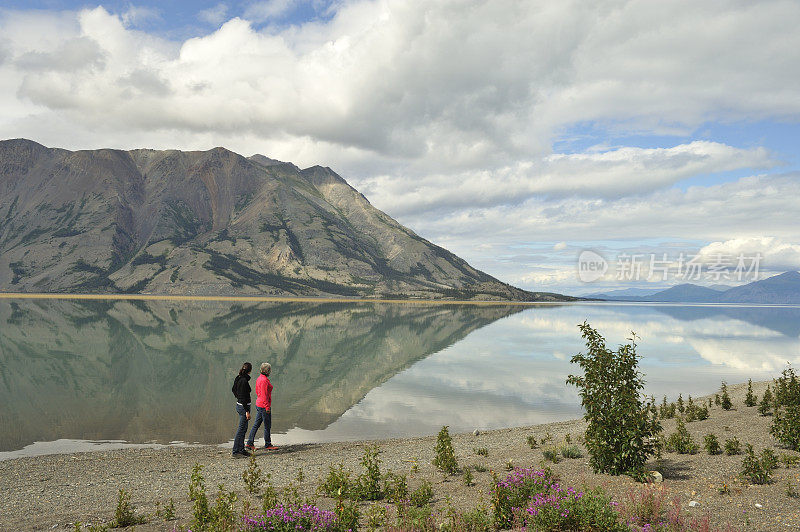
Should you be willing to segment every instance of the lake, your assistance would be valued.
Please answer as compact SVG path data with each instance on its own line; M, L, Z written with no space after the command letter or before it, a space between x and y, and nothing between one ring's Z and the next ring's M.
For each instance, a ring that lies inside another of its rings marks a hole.
M790 362L800 362L800 307L585 303L520 306L497 306L364 303L270 303L37 300L0 300L0 459L24 455L143 444L220 443L231 441L237 423L230 383L243 361L273 364L273 440L276 444L429 435L448 424L454 432L517 426L575 418L581 415L578 393L564 381L575 368L569 358L584 348L577 326L585 320L601 332L613 348L636 331L647 393L659 398L713 393L724 379L731 383L772 378Z

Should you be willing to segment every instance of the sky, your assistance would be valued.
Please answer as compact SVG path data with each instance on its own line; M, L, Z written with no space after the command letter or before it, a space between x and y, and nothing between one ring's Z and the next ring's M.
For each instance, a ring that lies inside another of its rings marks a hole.
M102 2L4 0L0 4L0 138L25 137L49 146L71 149L121 148L204 149L222 145L245 156L259 153L304 167L319 164L333 168L378 207L419 234L502 280L530 290L582 294L629 288L659 288L682 283L735 285L800 267L800 51L800 2L783 0L698 2L600 1L342 0L207 2Z

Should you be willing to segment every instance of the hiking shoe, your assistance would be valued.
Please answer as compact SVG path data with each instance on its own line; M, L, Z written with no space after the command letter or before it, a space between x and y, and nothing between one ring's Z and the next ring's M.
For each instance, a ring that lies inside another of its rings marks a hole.
M244 451L237 451L239 452L234 452L232 455L233 458L246 458L251 456L250 452Z
M278 447L273 445L266 445L268 446L264 446L262 449L267 451L276 450L278 449Z
M255 451L256 449L255 445L253 444L246 444L245 447L245 449L251 451Z

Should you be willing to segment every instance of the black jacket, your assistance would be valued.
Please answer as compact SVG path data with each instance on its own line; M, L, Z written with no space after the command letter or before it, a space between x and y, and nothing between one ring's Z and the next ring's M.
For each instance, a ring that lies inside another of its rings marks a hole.
M232 386L232 391L235 396L238 403L244 406L247 412L250 412L250 399L251 389L249 382L250 376L246 374L244 375L237 375Z

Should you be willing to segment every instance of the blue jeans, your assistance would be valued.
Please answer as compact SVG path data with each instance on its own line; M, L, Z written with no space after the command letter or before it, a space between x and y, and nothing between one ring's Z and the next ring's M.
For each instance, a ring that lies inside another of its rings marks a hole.
M247 431L248 421L246 416L247 410L245 407L237 403L236 406L236 410L239 416L239 422L233 446L233 453L236 453L245 451L244 444L244 439Z
M263 421L264 425L264 433L265 447L271 446L271 412L267 412L265 408L256 406L256 416L251 430L249 434L248 441L248 445L254 445L255 437L258 429Z

